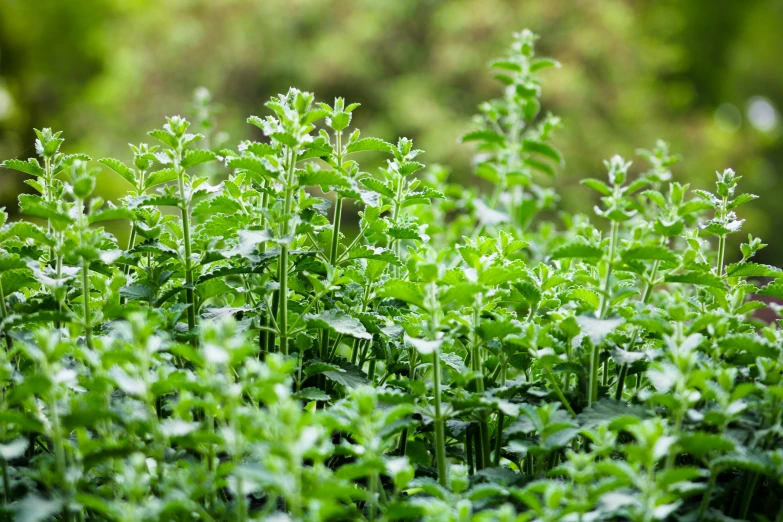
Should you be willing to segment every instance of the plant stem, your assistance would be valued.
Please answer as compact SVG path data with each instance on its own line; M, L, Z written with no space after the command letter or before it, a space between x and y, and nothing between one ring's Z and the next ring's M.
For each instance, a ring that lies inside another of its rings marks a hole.
M93 349L92 336L92 319L89 299L90 295L89 272L89 264L86 259L82 258L82 286L83 300L84 316L85 338L85 342L88 348Z
M556 379L548 366L544 366L545 371L558 397L563 405L572 416L576 418L576 414L572 407L559 386Z
M717 478L717 474L712 470L710 477L707 488L705 492L700 506L697 521L701 522L703 520L710 502L710 499L716 483Z
M185 255L184 263L186 286L186 301L188 305L187 313L189 330L194 330L196 322L196 315L193 286L192 260L191 259L192 250L190 234L190 226L189 205L186 199L185 186L185 171L178 166L178 180L181 203L181 218L182 224Z
M616 246L619 229L619 223L616 221L612 221L610 241L610 248L607 269L603 285L603 291L601 297L601 303L599 311L599 318L601 319L605 318L608 311L608 305L610 301L610 288L612 269L615 256Z
M4 292L2 284L2 280L0 280L0 312L3 314L0 316L0 320L4 320L8 315L8 310L6 305ZM3 332L6 342L8 352L13 348L13 342L11 337L8 331L4 330Z
M590 372L589 381L588 406L597 401L598 391L598 375L600 352L599 347L591 342Z
M434 424L435 434L436 456L439 484L445 488L447 485L447 475L445 449L445 429L444 420L442 416L441 395L439 349L433 355L433 374L434 397L435 417Z
M294 186L294 178L297 153L296 148L289 148L289 163L287 167L287 171L285 187L285 196L283 214L283 220L281 226L281 237L282 241L278 269L279 285L278 326L280 341L280 351L284 356L288 356L288 263L289 245L286 239L289 233L290 215L292 209Z

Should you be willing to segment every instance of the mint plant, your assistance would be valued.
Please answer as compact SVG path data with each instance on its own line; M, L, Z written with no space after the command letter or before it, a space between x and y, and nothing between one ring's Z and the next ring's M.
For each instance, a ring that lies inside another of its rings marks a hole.
M750 235L735 254L726 238L742 230L742 208L756 196L739 193L740 179L730 168L718 174L714 193L675 182L677 158L663 141L637 153L649 166L645 171L617 155L605 162L606 172L581 181L596 197L595 216L552 213L559 200L551 180L565 163L555 146L560 119L541 113L545 70L560 64L536 55L537 36L524 30L492 69L504 86L500 98L483 104L463 141L476 144L476 175L493 185L488 194L451 182L446 166L425 166L411 140L370 138L351 126L357 103L318 103L314 94L292 89L266 103L267 115L247 118L263 137L229 146L207 91L197 91L194 124L176 115L148 134L161 145L133 144L128 159L99 159L128 185L128 195L112 203L97 196L95 171L87 154L69 153L62 132L36 130L36 158L5 160L1 166L24 174L34 193L19 195L19 209L26 219L10 222L0 213L0 463L2 474L0 516L7 520L557 520L783 520L781 429L782 322L764 324L753 313L767 306L754 295L783 299L782 270L752 260L765 244ZM110 220L127 227L127 243L101 228ZM358 218L358 231L344 226L352 211Z

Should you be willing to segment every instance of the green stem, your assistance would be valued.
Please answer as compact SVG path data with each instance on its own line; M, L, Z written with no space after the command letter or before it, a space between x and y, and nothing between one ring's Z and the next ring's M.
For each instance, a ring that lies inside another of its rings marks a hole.
M603 284L603 291L601 297L601 305L599 311L599 318L604 319L608 311L608 305L610 301L610 288L612 269L615 256L616 246L619 229L619 224L617 221L613 221L611 226L610 247L607 270Z
M2 286L2 282L0 279L0 312L2 313L2 317L0 317L0 320L4 320L8 315L8 311L5 299L4 291ZM13 342L10 336L9 332L4 330L3 332L6 342L8 352L13 348Z
M706 491L704 493L702 501L700 505L699 511L697 519L699 522L703 520L710 502L711 496L716 484L717 474L712 470Z
M288 356L288 263L289 245L286 240L289 233L290 217L292 209L293 201L295 166L296 162L297 152L295 148L290 148L289 153L290 159L287 169L283 215L283 221L281 225L281 237L284 241L281 245L281 249L278 268L279 286L278 325L280 341L280 351L284 356Z
M84 315L85 339L86 346L91 349L93 348L92 337L92 319L89 299L90 295L89 272L89 264L86 259L82 258L82 286Z
M433 355L433 374L434 397L435 417L434 424L435 434L436 456L439 484L445 488L447 485L447 474L445 448L445 425L442 413L441 397L440 366L438 349Z
M548 366L544 366L545 371L558 397L563 405L572 416L576 418L576 414L572 407L559 386L556 379Z
M597 401L598 391L598 375L600 352L599 347L592 343L590 343L592 348L591 350L590 363L589 388L588 399L588 406Z
M497 414L497 424L495 440L494 467L498 467L500 464L501 455L503 443L503 434L504 414L501 410Z
M187 310L188 326L189 330L194 330L196 323L196 315L193 285L192 260L191 259L192 249L190 233L190 226L189 205L186 200L185 185L185 171L178 167L178 180L181 203L181 218L182 224L185 255L184 263L186 286L186 301L189 306Z
M718 254L718 275L720 278L723 274L724 263L726 244L726 239L725 235L721 235L719 239Z
M465 432L465 439L466 457L468 468L469 474L472 475L475 473L475 469L473 449L473 429L470 425Z

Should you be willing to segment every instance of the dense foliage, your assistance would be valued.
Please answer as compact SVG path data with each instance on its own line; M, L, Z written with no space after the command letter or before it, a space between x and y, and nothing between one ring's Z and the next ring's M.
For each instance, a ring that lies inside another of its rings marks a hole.
M765 244L750 236L737 263L726 263L727 237L741 230L737 207L756 198L738 191L739 177L730 169L718 174L714 194L671 181L676 158L663 142L640 154L650 167L635 175L620 156L607 160L608 180L585 179L582 184L601 195L595 218L555 212L558 193L546 185L563 159L551 142L561 121L540 111L540 73L558 62L534 56L535 35L525 30L492 69L505 86L502 97L480 105L473 130L462 139L476 144L475 171L495 188L488 196L449 182L446 168L423 166L410 139L386 142L350 128L356 104L315 102L314 95L294 89L267 102L270 116L248 118L267 139L215 150L179 116L148 134L160 144L131 146L134 161L98 160L131 189L117 206L92 195L96 177L85 154L65 154L60 132L37 131L36 159L4 161L3 166L26 174L35 193L18 196L21 211L38 220L7 223L0 230L0 296L5 349L0 355L0 455L4 517L21 520L515 520L687 520L780 519L783 470L781 439L783 340L778 324L763 324L752 314L766 305L751 295L783 297L783 271L751 260ZM342 217L353 205L359 208L360 228L354 237L341 233ZM101 226L117 219L130 224L129 242L122 245ZM372 173L362 170L359 159L383 154L386 166ZM217 184L211 166L220 161L233 173ZM197 126L212 132L209 112ZM750 278L773 279L759 290Z

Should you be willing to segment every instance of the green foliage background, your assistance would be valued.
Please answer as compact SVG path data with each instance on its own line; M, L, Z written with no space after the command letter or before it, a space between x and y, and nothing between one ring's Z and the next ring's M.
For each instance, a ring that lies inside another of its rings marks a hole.
M471 147L457 144L480 100L495 96L498 87L488 72L480 74L488 58L502 53L512 32L528 27L542 35L540 54L556 56L565 66L548 74L543 107L562 116L565 126L556 140L568 163L556 183L567 209L590 210L592 194L576 180L603 175L602 159L618 153L630 158L637 147L651 148L657 138L666 139L685 159L674 174L700 188L712 185L715 171L731 166L743 177L743 188L763 198L747 210L745 231L765 238L771 245L759 254L759 262L781 265L783 242L774 239L783 225L783 214L777 211L783 191L779 173L783 162L783 136L780 123L765 131L754 126L746 108L759 95L780 111L783 106L783 30L783 3L778 0L629 1L613 0L393 0L78 0L0 0L0 159L32 155L33 127L49 126L65 131L67 152L79 148L95 157L112 156L127 158L126 139L143 140L145 131L160 125L160 114L185 113L195 87L206 86L224 107L217 125L235 141L248 136L247 115L263 113L262 102L292 85L315 92L318 99L329 103L337 93L362 104L354 122L368 134L392 140L397 134L412 137L425 152L424 162L447 164L464 183L476 183L470 168ZM15 211L15 195L23 188L22 177L3 171L0 186L0 203ZM107 175L98 190L108 197L121 195L126 189Z

